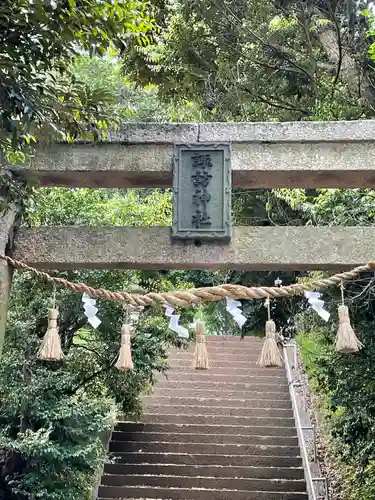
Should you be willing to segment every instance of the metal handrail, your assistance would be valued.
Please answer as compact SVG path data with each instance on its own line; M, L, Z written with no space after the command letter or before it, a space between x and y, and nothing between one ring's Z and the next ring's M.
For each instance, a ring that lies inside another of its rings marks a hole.
M295 383L293 380L288 356L287 347L296 347L292 344L288 344L283 346L285 367L289 388L296 424L298 436L302 453L302 458L308 491L311 500L318 500L313 482L324 478L313 478L309 460L307 448L300 417L297 403L295 387Z

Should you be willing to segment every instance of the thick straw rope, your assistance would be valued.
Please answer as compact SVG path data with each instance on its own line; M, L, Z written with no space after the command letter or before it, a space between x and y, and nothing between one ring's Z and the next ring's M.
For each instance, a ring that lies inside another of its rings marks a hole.
M175 291L163 293L150 292L144 295L129 293L125 291L121 292L114 292L101 288L94 288L82 283L74 283L62 278L52 276L47 273L28 266L24 263L0 254L0 259L4 260L14 268L29 271L50 283L62 286L78 293L86 293L92 297L108 299L137 306L150 306L156 304L169 305L173 307L186 307L203 302L218 301L228 297L235 299L258 299L287 297L301 294L307 291L317 290L339 285L344 281L355 279L361 272L375 271L375 262L371 262L366 265L357 267L349 271L334 275L328 278L313 281L307 284L296 284L279 287L248 287L240 285L225 284L218 286L197 288L184 291Z

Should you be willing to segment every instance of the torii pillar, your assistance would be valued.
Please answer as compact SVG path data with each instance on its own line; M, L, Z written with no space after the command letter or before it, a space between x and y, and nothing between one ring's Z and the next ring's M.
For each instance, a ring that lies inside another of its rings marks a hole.
M0 259L0 358L1 356L4 343L7 318L7 313L12 279L13 271L11 267L4 261ZM10 239L13 238L12 234L12 230L15 219L16 212L13 208L9 208L0 218L0 253L4 255L9 243L12 243Z

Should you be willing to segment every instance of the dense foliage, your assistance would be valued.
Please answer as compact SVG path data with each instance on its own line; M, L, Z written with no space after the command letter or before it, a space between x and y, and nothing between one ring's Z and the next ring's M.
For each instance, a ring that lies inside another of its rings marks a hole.
M303 327L298 338L304 363L312 389L318 394L321 405L320 409L325 419L326 432L330 442L332 455L338 472L343 498L350 500L372 500L375 494L375 400L374 395L375 381L373 368L375 364L375 341L373 333L375 317L375 283L373 274L369 273L345 285L345 294L350 309L351 321L364 347L357 355L339 355L333 348L337 327L335 320L329 322L328 326L324 326L311 315L302 322ZM297 191L293 197L293 192L283 194L303 206L306 220L314 224L327 225L352 225L359 224L363 226L374 224L375 191L367 189L355 190L320 190L315 197L308 200L303 192ZM326 301L331 309L332 319L337 317L336 307L340 302L339 293L331 290L326 293Z
M311 387L319 396L321 406L320 410L325 420L325 427L329 440L334 463L336 464L340 487L345 499L356 500L373 500L375 492L375 434L374 430L375 410L373 366L375 362L375 347L373 331L374 317L374 302L362 301L362 297L352 302L352 320L358 334L365 347L359 354L349 356L341 355L334 351L335 325L328 328L317 327L313 319L309 327L299 338L303 361L308 374ZM349 287L349 293L360 295L365 282ZM333 315L337 313L332 309ZM369 279L367 285L371 284Z
M358 118L362 116L373 116L374 91L373 80L373 64L368 52L372 34L367 32L372 26L372 17L363 15L372 2L366 1L354 2L347 0L323 1L319 0L284 0L259 2L255 0L238 0L230 2L223 0L179 0L173 1L153 0L154 12L162 31L151 34L153 43L143 49L138 47L126 54L126 65L138 81L158 83L161 97L181 102L188 99L200 103L205 119L228 120L281 120Z
M348 119L374 117L374 20L369 1L274 0L270 1L182 0L121 1L71 0L63 1L2 1L0 8L0 127L1 165L22 160L29 144L57 137L68 141L78 136L100 139L121 120L164 121L235 120L289 120ZM135 373L125 375L112 368L119 348L119 329L124 315L120 306L103 301L99 302L101 325L96 331L87 325L79 296L59 290L57 296L65 361L56 365L38 362L35 353L46 328L46 312L54 290L27 274L15 274L6 346L0 369L0 498L6 500L86 500L105 456L101 437L110 429L117 410L136 416L141 410L139 394L153 385L153 370L164 371L166 346L179 341L168 329L162 310L143 312L133 343ZM375 493L374 377L373 312L374 281L370 275L348 287L353 321L366 347L359 355L347 357L336 354L331 347L337 325L320 326L309 315L306 332L299 337L313 389L319 392L342 477L345 498L349 500L373 500ZM24 211L23 223L32 226L82 224L170 225L171 216L170 191L158 190L34 189L23 202L24 183L14 183L8 172L0 176L1 210L12 197ZM374 190L319 190L233 191L233 220L238 225L372 225L374 221ZM117 290L139 284L151 291L223 283L272 285L279 276L285 285L295 280L295 273L184 271L72 271L64 275L73 280ZM240 333L222 304L209 304L202 309L210 333ZM263 333L266 311L261 301L243 302L243 311L249 316L243 332ZM273 301L273 314L280 328L302 308L296 300ZM195 311L186 311L182 321L189 322ZM326 296L329 303L338 299L335 294Z
M60 312L60 332L66 359L57 365L38 361L36 357L37 348L46 329L46 313L51 297L51 290L45 285L35 281L25 274L16 278L10 313L10 327L7 334L6 350L0 369L2 383L0 391L0 442L4 459L0 481L3 491L13 488L11 498L75 499L84 498L105 456L101 434L109 430L115 416L116 407L131 416L137 416L141 410L139 396L153 381L153 370L163 371L166 367L166 350L169 344L176 341L172 333L168 333L167 322L154 311L152 316L144 315L132 342L135 371L123 374L114 368L119 348L119 334L123 313L119 305L103 302L99 304L102 324L95 332L88 326L79 297L63 291L56 296ZM108 286L129 288L132 277L123 273L101 272L96 275L80 272L75 274L74 278L90 282L103 282Z
M103 89L93 89L74 78L72 66L77 55L83 51L103 56L112 45L121 51L132 37L139 41L147 30L152 29L152 23L145 4L141 0L124 1L70 0L66 1L42 0L3 0L0 6L0 147L7 160L16 161L22 159L25 147L37 138L41 140L54 135L68 139L87 133L98 135L100 130L105 130L113 116L108 114L108 104L114 97Z
M119 304L99 300L99 316L103 323L94 331L87 323L80 296L63 290L57 291L56 299L60 312L59 328L66 359L58 364L37 361L36 354L47 325L46 313L51 304L53 292L50 286L25 273L16 274L14 280L5 350L0 367L1 386L0 391L0 497L9 500L33 499L54 500L89 498L90 492L105 457L105 444L102 440L111 428L118 410L132 417L141 413L140 393L152 388L154 373L167 369L166 350L170 344L182 344L168 328L168 323L162 311L156 308L143 313L132 341L135 370L130 373L123 373L114 368L119 349L119 334L124 312ZM114 224L136 224L169 223L169 194L156 192L143 196L142 203L135 193L123 194L85 190L51 189L36 191L27 201L24 221L35 225L107 222ZM150 276L141 272L99 271L72 271L64 274L69 279L116 290L125 289L139 283L149 286ZM168 289L174 284L155 275L152 280L153 290Z

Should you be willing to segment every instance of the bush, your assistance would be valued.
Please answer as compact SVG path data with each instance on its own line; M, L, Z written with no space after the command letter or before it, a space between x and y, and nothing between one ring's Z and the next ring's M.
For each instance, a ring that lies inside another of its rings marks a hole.
M153 385L153 371L166 371L167 348L172 344L181 344L174 333L168 330L168 322L162 312L154 309L143 313L132 339L132 351L135 370L129 373L119 372L114 366L119 351L120 329L124 314L122 306L112 302L99 301L99 314L103 324L96 330L89 328L82 309L81 296L61 290L57 295L60 314L60 334L66 359L58 363L42 362L35 356L47 326L46 316L51 292L45 284L30 278L27 274L19 274L14 281L5 350L0 365L0 500L69 500L86 499L106 457L103 436L113 427L117 410L134 417L141 413L140 393ZM129 274L104 271L68 274L68 278L89 282L104 283L108 286L114 283L125 288L129 285Z
M372 318L365 321L360 309L356 309L352 319L362 318L361 322L356 325L356 330L365 346L357 355L344 355L336 352L333 347L335 325L331 328L326 327L318 329L312 328L311 332L300 335L298 341L301 348L301 355L308 374L311 389L318 394L323 404L325 421L330 436L331 451L338 464L344 496L349 500L373 500L375 496L375 383L374 375L375 357L375 341Z

